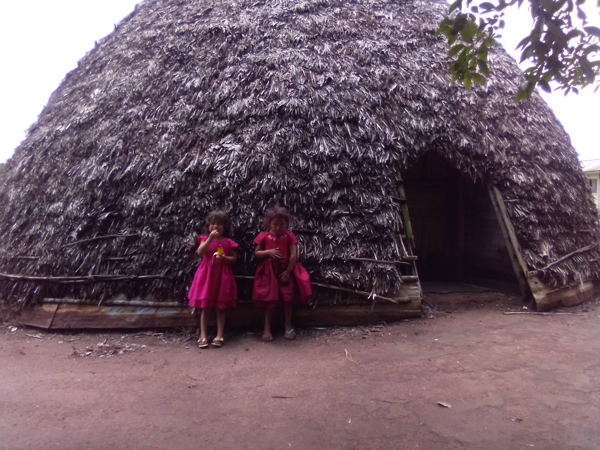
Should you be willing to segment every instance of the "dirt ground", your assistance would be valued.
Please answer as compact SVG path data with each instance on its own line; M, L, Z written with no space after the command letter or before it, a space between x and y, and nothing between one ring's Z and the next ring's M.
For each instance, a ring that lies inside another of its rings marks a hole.
M199 350L189 330L94 333L46 333L5 323L0 329L0 449L289 449L600 449L600 302L594 301L553 315L504 315L506 311L524 311L518 299L490 292L457 296L432 295L427 297L429 307L425 318L375 326L300 330L298 340L287 342L279 334L273 343L261 343L259 334L231 332L223 349Z

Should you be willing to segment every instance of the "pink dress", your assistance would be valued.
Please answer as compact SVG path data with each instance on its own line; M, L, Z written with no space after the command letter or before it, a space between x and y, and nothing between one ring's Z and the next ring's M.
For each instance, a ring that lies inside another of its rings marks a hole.
M237 286L230 266L215 258L213 262L213 255L219 247L223 247L224 255L230 256L233 249L238 247L237 243L227 238L221 241L212 241L199 266L196 272L188 295L190 307L197 308L215 307L218 309L224 309L236 307L237 293ZM199 236L198 241L200 243L207 240L207 236Z
M262 245L264 250L279 249L282 255L281 259L265 258L259 265L255 274L252 297L254 305L258 307L271 307L280 303L287 304L309 304L312 292L309 274L297 261L287 284L282 284L278 282L279 275L286 270L289 262L290 246L298 242L296 237L291 231L278 236L270 232L263 232L253 241L258 245Z

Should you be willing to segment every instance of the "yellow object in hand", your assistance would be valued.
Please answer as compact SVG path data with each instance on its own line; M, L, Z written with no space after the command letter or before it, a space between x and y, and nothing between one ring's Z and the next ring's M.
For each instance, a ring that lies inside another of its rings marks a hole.
M222 246L219 246L217 250L213 255L211 263L211 265L214 265L214 260L215 256L219 255L223 255L224 254L224 250Z

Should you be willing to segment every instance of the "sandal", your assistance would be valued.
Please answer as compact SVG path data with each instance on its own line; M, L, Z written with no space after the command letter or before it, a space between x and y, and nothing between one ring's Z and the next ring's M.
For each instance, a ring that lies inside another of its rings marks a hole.
M297 335L294 328L290 329L292 330L286 331L285 330L284 337L285 339L292 340L296 338L297 336Z
M198 347L201 348L206 348L209 346L208 341L206 338L200 338L198 341Z
M215 337L212 342L212 344L213 346L218 348L221 347L224 341L224 338L222 337Z

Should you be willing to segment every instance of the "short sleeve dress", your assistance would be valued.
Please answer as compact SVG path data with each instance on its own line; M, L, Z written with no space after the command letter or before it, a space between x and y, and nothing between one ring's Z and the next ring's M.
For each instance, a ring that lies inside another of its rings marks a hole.
M199 308L214 307L218 309L224 309L236 307L237 295L237 288L231 266L215 258L213 260L213 254L217 251L219 247L223 247L224 255L230 256L233 249L238 247L238 244L227 238L220 241L212 241L199 266L195 274L188 296L190 307ZM200 243L207 240L207 236L199 236L198 241Z
M252 297L254 305L258 307L271 307L280 303L287 304L309 304L312 291L309 274L297 261L287 284L281 284L278 279L280 274L285 271L289 263L290 251L290 246L298 242L294 234L289 231L279 236L269 232L260 233L254 241L258 245L262 245L264 250L279 249L282 257L278 259L265 258L259 265L255 274Z

